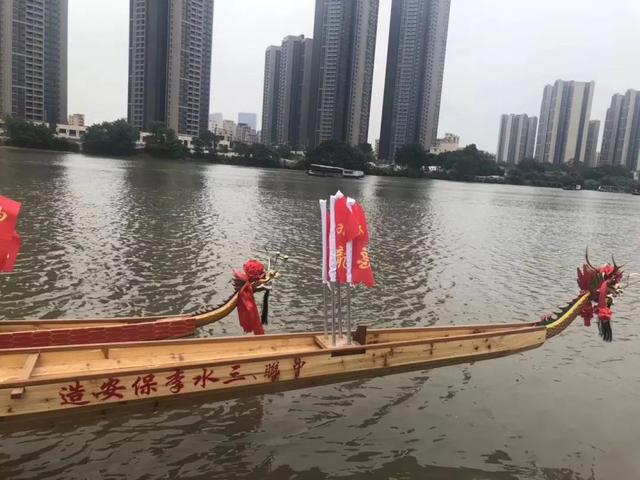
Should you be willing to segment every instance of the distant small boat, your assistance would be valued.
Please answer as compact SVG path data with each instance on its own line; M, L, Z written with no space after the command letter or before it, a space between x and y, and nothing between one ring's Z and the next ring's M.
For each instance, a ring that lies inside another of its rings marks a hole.
M364 177L364 172L359 170L344 169L344 168L325 165L315 164L311 164L307 172L308 175L326 177L349 178L354 178L359 179Z
M573 190L577 191L582 189L581 185L577 184L575 185L565 185L561 188L564 190Z
M640 190L636 189L635 188L632 192L631 191L632 195L640 195Z

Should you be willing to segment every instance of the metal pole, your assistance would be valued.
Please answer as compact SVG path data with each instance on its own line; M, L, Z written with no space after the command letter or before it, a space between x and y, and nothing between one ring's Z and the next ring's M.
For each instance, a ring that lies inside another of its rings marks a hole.
M350 296L351 287L348 283L347 285L347 327L346 325L347 331L347 341L349 345L352 344L351 317L351 294Z
M332 322L331 326L332 340L332 345L335 346L336 344L336 323L335 300L335 282L332 282L331 294L332 314Z
M340 283L338 283L337 286L337 292L338 314L338 324L339 336L342 337L343 335L343 322L342 311L341 292Z
M325 283L323 281L322 285L323 293L324 316L324 334L325 338L328 337L328 325L327 298L326 293L327 287Z

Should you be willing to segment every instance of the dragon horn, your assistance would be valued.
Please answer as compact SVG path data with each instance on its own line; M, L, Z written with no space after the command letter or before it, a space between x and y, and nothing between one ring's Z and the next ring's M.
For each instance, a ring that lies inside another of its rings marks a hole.
M585 259L586 263L591 269L596 270L596 268L590 263L588 255L588 247L587 245L585 252Z
M619 266L616 264L615 259L613 255L613 253L611 256L613 264L614 267L616 271L621 270L624 265L624 264Z

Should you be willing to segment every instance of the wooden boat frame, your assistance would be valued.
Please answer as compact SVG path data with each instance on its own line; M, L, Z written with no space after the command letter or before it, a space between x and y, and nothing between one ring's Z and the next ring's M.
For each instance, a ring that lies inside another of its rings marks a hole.
M46 416L65 415L151 401L169 400L206 393L211 399L231 397L273 389L284 390L301 388L320 383L331 383L364 376L374 376L409 370L419 370L438 366L470 362L509 355L538 347L565 328L575 319L589 299L587 294L570 301L553 319L530 323L386 329L360 330L356 334L360 342L352 345L331 347L322 333L299 333L244 337L232 337L121 343L5 350L0 352L0 422L18 421Z
M150 341L185 337L193 334L197 328L216 322L226 317L236 308L238 297L237 291L215 308L207 309L192 315L181 315L83 319L31 320L0 320L0 349L56 346L61 345L78 345L94 343L106 343L132 341ZM253 286L254 290L259 291L278 277L278 272L269 272L265 278Z

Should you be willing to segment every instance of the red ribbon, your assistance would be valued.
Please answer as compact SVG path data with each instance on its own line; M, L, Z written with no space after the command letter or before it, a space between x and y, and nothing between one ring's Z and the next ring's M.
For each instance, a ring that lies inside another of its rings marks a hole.
M262 335L264 332L253 292L253 288L251 282L247 281L239 291L237 306L239 318L239 322L245 333L253 332L256 335Z
M581 311L581 315L583 319L584 323L584 325L588 327L591 326L591 319L593 316L593 308L590 301L588 303L584 305Z

